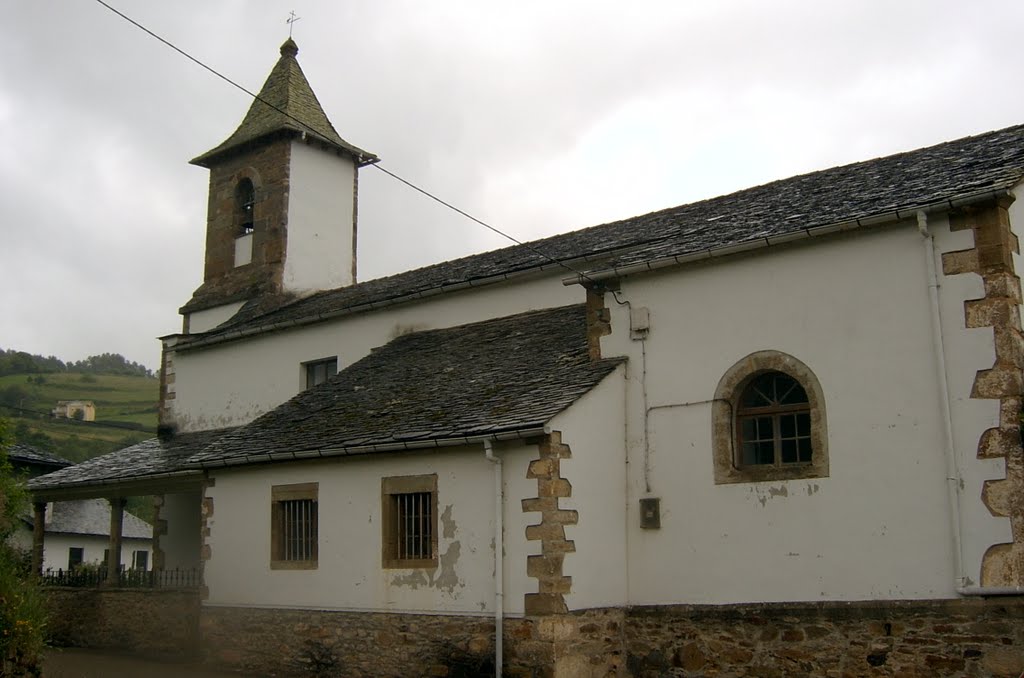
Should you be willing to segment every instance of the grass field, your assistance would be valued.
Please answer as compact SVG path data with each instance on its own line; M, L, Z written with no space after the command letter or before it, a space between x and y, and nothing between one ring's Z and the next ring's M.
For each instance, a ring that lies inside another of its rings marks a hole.
M21 442L47 449L76 462L84 460L154 436L157 424L159 381L154 378L130 376L96 375L71 372L30 375L23 374L0 377L0 391L17 385L22 395L14 405L19 409L0 408L0 416L7 416L21 432ZM92 400L96 409L96 422L87 422L52 418L49 414L59 400L79 400Z
M71 372L36 375L11 375L0 377L0 388L16 385L25 390L26 397L19 407L47 414L55 407L58 400L90 400L96 406L96 420L138 424L152 431L156 431L159 381L154 378L129 376L91 375ZM45 380L42 384L30 382L29 379L39 377Z

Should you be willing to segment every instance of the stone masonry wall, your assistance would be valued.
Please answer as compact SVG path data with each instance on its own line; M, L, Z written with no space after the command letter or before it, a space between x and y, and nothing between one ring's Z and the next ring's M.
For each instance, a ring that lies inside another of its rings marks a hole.
M481 617L222 607L203 607L201 622L203 662L213 666L283 676L317 675L316 669L323 669L323 674L360 678L414 678L418 676L443 676L476 675L480 671L493 671L493 618ZM511 623L506 630L507 639L523 632Z
M526 540L541 542L541 554L527 556L527 575L538 580L538 592L525 594L524 606L527 614L544 614L561 613L568 610L563 595L570 592L572 579L563 573L564 555L575 551L574 542L566 537L565 527L578 524L578 511L560 508L560 498L572 496L572 484L560 475L560 459L572 457L570 447L562 443L560 431L553 431L538 444L539 458L530 462L526 478L537 480L537 497L522 499L521 506L524 513L539 512L539 522L526 527Z
M627 676L642 678L722 676L772 678L866 678L870 677L933 678L944 676L1018 678L1024 670L1024 597L934 601L706 606L677 606L633 608L624 613Z
M977 458L1001 458L1005 460L1005 478L986 481L980 499L992 515L1009 518L1013 542L993 545L984 555L979 581L984 587L1024 586L1024 452L1021 441L1022 398L1024 391L1024 334L1020 326L1021 284L1014 269L1013 254L1019 252L1019 243L1010 226L1008 209L1012 201L1006 197L987 207L965 208L951 216L951 230L971 230L974 236L974 248L942 254L944 275L975 274L983 278L985 297L965 302L964 321L967 328L991 328L996 357L992 368L977 371L970 398L998 400L1000 407L999 424L981 434L977 447Z
M183 659L197 654L200 604L198 592L193 590L90 589L46 587L45 592L49 615L48 630L51 642L57 645L114 650L144 656Z

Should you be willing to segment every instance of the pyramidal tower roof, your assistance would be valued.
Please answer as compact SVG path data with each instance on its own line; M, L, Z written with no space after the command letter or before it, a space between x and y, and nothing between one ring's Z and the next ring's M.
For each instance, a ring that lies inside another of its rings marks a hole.
M207 167L218 157L230 151L246 146L259 139L282 132L307 133L325 144L354 156L361 165L371 163L377 160L376 156L353 145L341 138L327 117L301 69L296 58L298 51L296 43L290 37L280 47L280 57L240 125L229 138L214 148L191 160L192 164Z

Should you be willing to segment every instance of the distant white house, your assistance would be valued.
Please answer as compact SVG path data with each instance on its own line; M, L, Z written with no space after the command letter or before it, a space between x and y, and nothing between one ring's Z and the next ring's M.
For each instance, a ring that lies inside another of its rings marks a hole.
M95 421L95 407L93 401L79 400L60 400L52 411L52 416L56 418L77 419L84 421Z

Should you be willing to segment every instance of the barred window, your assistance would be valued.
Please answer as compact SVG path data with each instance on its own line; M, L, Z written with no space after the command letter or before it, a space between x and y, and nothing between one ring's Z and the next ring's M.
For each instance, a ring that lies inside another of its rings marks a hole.
M437 566L437 536L436 531L437 475L383 478L382 483L382 519L383 565L387 568L412 568L433 567Z
M272 489L271 544L271 569L316 569L318 559L318 483L275 486Z

